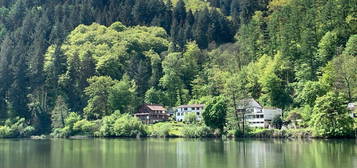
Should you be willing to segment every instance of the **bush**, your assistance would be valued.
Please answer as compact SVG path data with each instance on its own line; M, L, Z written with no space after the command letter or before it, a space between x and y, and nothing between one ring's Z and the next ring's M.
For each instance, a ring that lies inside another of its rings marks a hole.
M0 126L0 137L3 138L7 137L11 137L12 133L13 135L11 128L7 126Z
M275 116L272 121L272 123L273 127L277 129L281 129L283 124L283 120L282 120L281 116Z
M26 123L24 118L20 118L18 117L13 120L8 120L6 121L4 126L0 126L0 137L5 138L14 138L23 137L27 137L31 136L34 132L35 129L27 124Z
M64 138L70 136L71 134L70 128L69 127L66 127L62 128L58 128L54 129L52 133L51 134L52 137L60 138Z
M103 118L100 123L101 127L100 125L99 131L98 131L94 134L95 136L112 137L127 137L146 136L147 134L146 127L138 118L131 116L128 114L121 114L118 112L116 112L112 114L113 115L103 117Z
M96 129L96 124L93 122L91 122L85 119L78 121L75 123L74 123L73 127L73 131L77 133L77 134L92 135L93 135Z
M97 136L101 136L108 137L115 136L114 128L114 124L115 122L120 116L121 115L120 112L115 112L115 113L109 116L107 116L103 117L101 121L101 125L99 131L94 134Z
M186 124L181 123L167 122L160 122L162 123L157 123L153 125L149 126L149 134L150 136L161 137L183 137L182 130L185 125Z
M131 116L128 114L124 114L115 121L113 128L115 135L115 136L122 137L129 137L142 136L146 136L147 134L146 129L144 125L138 118Z
M183 127L182 132L184 137L196 138L199 137L208 137L212 136L212 134L210 128L204 125L185 125L187 126Z
M227 137L232 137L230 138L235 137L233 138L243 137L244 135L244 134L242 130L228 130L227 133Z
M170 136L170 129L173 128L173 123L157 123L155 124L150 126L149 130L150 134L150 136L164 137L169 136Z
M323 137L348 137L353 135L353 119L349 115L349 113L345 105L344 99L338 93L330 92L325 95L321 97L317 98L316 103L314 107L311 122L312 127L316 136Z
M80 114L79 116L77 113L73 112L71 112L65 120L65 126L70 127L68 128L73 129L74 124L79 121L81 120Z
M195 112L188 112L190 113L186 113L184 117L184 121L187 123L193 124L197 122L197 118Z
M285 130L271 129L267 129L257 128L255 129L250 131L249 133L249 137L260 138L305 138L312 137L312 133L311 129L291 129Z
M74 128L74 127L77 122L81 121L81 116L74 112L71 112L67 117L65 120L65 127L63 128L57 128L52 131L51 136L61 138L63 138L74 135L75 133L80 131L79 128L80 130L79 126L81 125L81 123L77 124L77 127L75 131Z

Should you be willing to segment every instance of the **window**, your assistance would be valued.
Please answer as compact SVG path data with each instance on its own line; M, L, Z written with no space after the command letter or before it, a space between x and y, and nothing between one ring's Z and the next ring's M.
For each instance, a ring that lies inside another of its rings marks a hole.
M184 108L185 111L189 109L185 108Z
M198 115L200 115L200 112L195 113Z

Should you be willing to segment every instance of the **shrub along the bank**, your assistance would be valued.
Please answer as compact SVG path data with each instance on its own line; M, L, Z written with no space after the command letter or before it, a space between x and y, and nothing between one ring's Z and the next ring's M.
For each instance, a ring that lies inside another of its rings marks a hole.
M191 124L187 124L179 122L160 122L162 123L157 123L149 126L149 136L156 137L182 137L193 138L206 137L210 137L214 136L214 131L202 123Z
M182 129L182 133L184 137L194 138L203 137L212 137L213 135L212 130L208 127L205 125L195 125L191 124L193 125L187 125Z
M128 114L120 114L119 112L115 112L115 113L109 116L104 116L101 120L89 121L85 119L81 119L79 115L75 113L71 113L66 119L64 128L55 129L51 135L55 137L67 137L77 135L91 136L100 137L129 137L146 136L147 134L146 127L139 119Z
M145 136L147 135L147 131L146 127L139 119L128 114L120 114L119 112L115 112L115 113L109 116L105 116L101 121L99 130L93 134L98 137L130 137Z
M182 130L185 124L181 123L169 122L161 122L149 126L148 130L149 134L149 136L158 137L183 137Z
M310 129L288 129L284 130L274 129L262 129L256 128L258 129L253 129L246 134L245 136L249 137L258 138L307 138L312 137L312 130Z
M0 138L16 138L27 137L31 136L34 132L34 128L26 123L24 118L20 118L18 117L12 120L10 119L6 120L4 125L0 126Z

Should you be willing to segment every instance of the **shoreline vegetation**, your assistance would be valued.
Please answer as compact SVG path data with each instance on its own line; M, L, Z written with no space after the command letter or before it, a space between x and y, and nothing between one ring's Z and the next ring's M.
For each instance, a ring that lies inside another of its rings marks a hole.
M252 128L247 128L243 134L243 130L232 130L224 129L223 132L218 129L214 129L210 128L201 122L192 123L174 122L175 121L162 122L150 125L143 124L138 118L125 114L115 113L100 120L90 121L83 119L75 113L71 113L65 121L65 127L56 129L49 135L34 135L34 128L25 124L23 119L17 118L19 120L13 121L7 121L5 126L0 126L0 138L26 138L37 139L60 138L78 139L87 138L226 138L231 139L254 138L271 138L294 139L327 139L356 138L355 134L351 133L350 135L337 137L317 136L313 129L308 128L286 129L274 129Z

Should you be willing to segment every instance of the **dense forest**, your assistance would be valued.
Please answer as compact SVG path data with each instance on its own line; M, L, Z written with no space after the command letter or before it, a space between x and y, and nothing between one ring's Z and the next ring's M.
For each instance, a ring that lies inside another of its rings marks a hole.
M332 125L320 125L321 122L337 121L334 126L349 120L338 115L347 113L346 104L357 100L357 1L351 0L151 0L0 0L0 124L19 123L18 117L24 125L31 125L37 134L48 134L55 128L63 127L66 116L71 112L89 120L97 120L116 112L133 114L142 103L164 104L167 108L188 103L204 103L215 97L223 97L227 105L227 127L236 127L238 119L234 117L237 100L249 97L254 98L264 105L278 107L284 109L284 119L299 116L307 126L311 125L323 129ZM326 115L322 113L337 112Z

